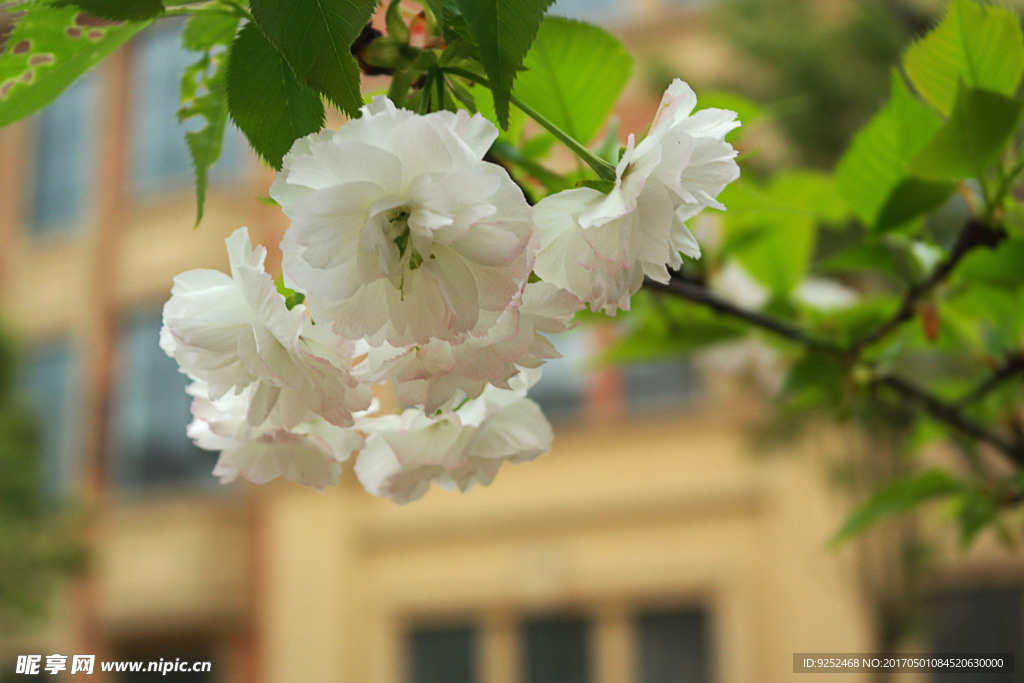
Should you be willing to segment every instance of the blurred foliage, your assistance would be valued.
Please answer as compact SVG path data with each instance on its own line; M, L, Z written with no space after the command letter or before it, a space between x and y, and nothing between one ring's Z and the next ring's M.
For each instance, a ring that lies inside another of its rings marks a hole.
M893 3L882 0L846 0L824 3L813 0L725 0L713 10L714 27L756 63L756 78L741 73L725 85L762 103L773 103L779 125L808 165L829 169L849 144L854 132L863 125L887 94L887 74L916 27L904 15L893 10Z
M894 48L907 38L909 22L897 2L847 3L822 26L821 8L798 0L770 4L737 0L726 5L723 16L747 15L726 28L773 72L754 97L803 96L812 105L775 119L788 129L810 165L834 165L835 172L788 167L765 178L747 172L719 196L728 211L699 219L694 227L704 252L700 261L688 262L661 294L636 298L623 336L605 355L612 361L688 356L730 344L749 367L777 408L757 437L762 444L795 436L813 424L842 424L872 442L845 455L873 474L842 479L861 502L835 537L843 541L928 503L968 546L985 529L1010 543L1023 535L1024 469L1024 231L1020 198L1024 189L1020 85L1024 67L1024 40L1018 15L1006 8L964 0L952 0L941 22L898 55ZM750 120L735 142L743 151Z
M82 565L83 551L74 539L74 521L66 507L46 492L41 476L39 421L27 408L16 390L17 358L10 340L3 336L0 340L0 638L25 630L46 617L52 605L53 594L62 580Z

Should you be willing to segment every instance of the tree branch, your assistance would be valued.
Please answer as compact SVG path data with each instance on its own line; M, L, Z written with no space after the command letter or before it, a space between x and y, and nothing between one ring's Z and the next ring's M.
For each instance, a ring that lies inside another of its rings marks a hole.
M679 297L704 306L720 314L746 322L756 327L807 347L833 355L849 362L856 362L859 357L853 350L826 339L819 338L799 327L773 316L743 308L715 294L702 284L674 278L667 283L660 283L647 279L644 286L650 290ZM877 374L870 380L871 384L891 389L935 419L1002 452L1017 464L1024 464L1024 443L1010 442L966 416L958 405L947 403L924 389L902 378L889 374Z
M920 282L912 285L908 288L896 313L878 326L855 341L850 348L850 353L857 358L869 347L884 339L916 315L919 302L940 284L946 280L958 264L973 250L982 246L994 248L1008 236L1002 227L995 227L976 219L971 219L965 225L958 235L951 251L929 276Z
M1001 384L1019 374L1024 374L1024 353L1009 353L999 367L994 370L991 375L956 401L957 406L965 406L983 398Z
M782 337L799 343L811 348L839 355L845 355L845 350L840 346L828 340L815 337L804 330L778 318L743 308L717 296L701 284L673 278L667 283L660 283L649 279L645 280L644 287L651 290L675 295L703 305L717 312L752 324Z
M873 380L874 384L887 387L899 394L908 402L919 405L924 411L937 420L955 428L959 431L992 446L1006 454L1018 465L1024 464L1024 445L1007 441L966 416L957 406L942 401L933 395L906 380L894 375L883 375Z

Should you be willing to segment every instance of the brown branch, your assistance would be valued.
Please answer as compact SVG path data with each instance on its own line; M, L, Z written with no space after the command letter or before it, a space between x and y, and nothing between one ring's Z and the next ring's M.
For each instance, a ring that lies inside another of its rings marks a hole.
M951 251L928 277L908 288L896 313L878 326L855 341L850 348L850 353L857 358L869 347L884 339L916 315L919 302L939 285L947 279L955 268L970 252L979 247L995 248L1008 236L1002 227L989 225L977 219L970 219L959 233Z
M1001 384L1019 374L1024 374L1024 353L1011 353L1006 355L1000 366L993 371L991 375L956 401L957 406L965 406L983 398Z
M1007 455L1018 465L1024 464L1024 444L1009 442L968 417L955 405L947 403L908 381L894 375L882 375L871 381L875 384L892 389L910 403L917 404L927 413L934 418L981 442L989 444Z
M817 337L803 329L779 318L741 307L718 296L700 283L675 278L666 283L660 283L647 279L644 286L652 291L676 296L706 307L720 314L740 320L781 337L813 349L828 353L851 363L859 360L850 347L846 348L829 340ZM872 385L886 387L899 394L910 403L916 405L933 418L1002 452L1017 464L1024 464L1024 443L1007 441L994 432L975 422L963 413L958 406L944 401L922 388L902 378L888 374L878 374L870 380Z
M660 283L649 279L645 281L645 288L659 292L673 294L705 306L716 312L747 322L787 339L800 343L810 348L838 355L846 355L844 349L831 341L813 336L804 330L778 318L740 307L714 294L703 285L688 281L673 278L667 283Z

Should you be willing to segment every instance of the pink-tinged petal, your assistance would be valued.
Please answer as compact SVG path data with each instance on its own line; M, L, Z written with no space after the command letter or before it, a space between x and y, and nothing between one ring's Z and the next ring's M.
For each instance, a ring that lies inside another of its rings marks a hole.
M366 420L360 426L370 434L355 466L357 475L367 491L402 504L423 496L433 482L445 488L467 489L476 484L489 485L504 461L524 462L535 458L550 448L552 437L551 427L535 403L523 398L527 386L540 375L532 372L517 380L517 390L487 387L480 396L465 403L458 411L428 417L416 409L405 410L400 417L387 420Z
M214 473L225 484L240 477L255 483L265 483L278 477L320 489L337 483L340 472L340 463L363 445L363 436L355 430L338 428L314 418L289 429L279 428L261 422L255 426L246 416L268 411L271 422L277 410L276 406L266 409L273 404L280 405L281 400L273 400L274 389L252 388L214 400L208 398L206 384L196 381L188 390L194 397L192 411L195 418L187 431L199 447L221 452Z
M273 434L272 440L248 442L223 451L212 474L220 477L222 483L229 483L240 477L256 484L264 484L279 477L323 491L326 487L338 485L342 467L335 459L307 439L288 433Z
M665 127L670 127L676 125L690 115L697 103L696 95L690 86L676 77L671 83L664 94L654 119L651 125L651 132L653 133Z

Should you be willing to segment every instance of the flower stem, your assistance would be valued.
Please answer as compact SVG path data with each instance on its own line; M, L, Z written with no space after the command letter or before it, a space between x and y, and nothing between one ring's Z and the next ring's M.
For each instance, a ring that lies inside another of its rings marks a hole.
M531 118L550 132L585 162L604 180L614 181L616 177L615 167L597 156L578 141L529 105L510 93L510 101ZM442 67L442 71L467 79L490 89L491 87L487 79L471 71L457 67L448 66Z

